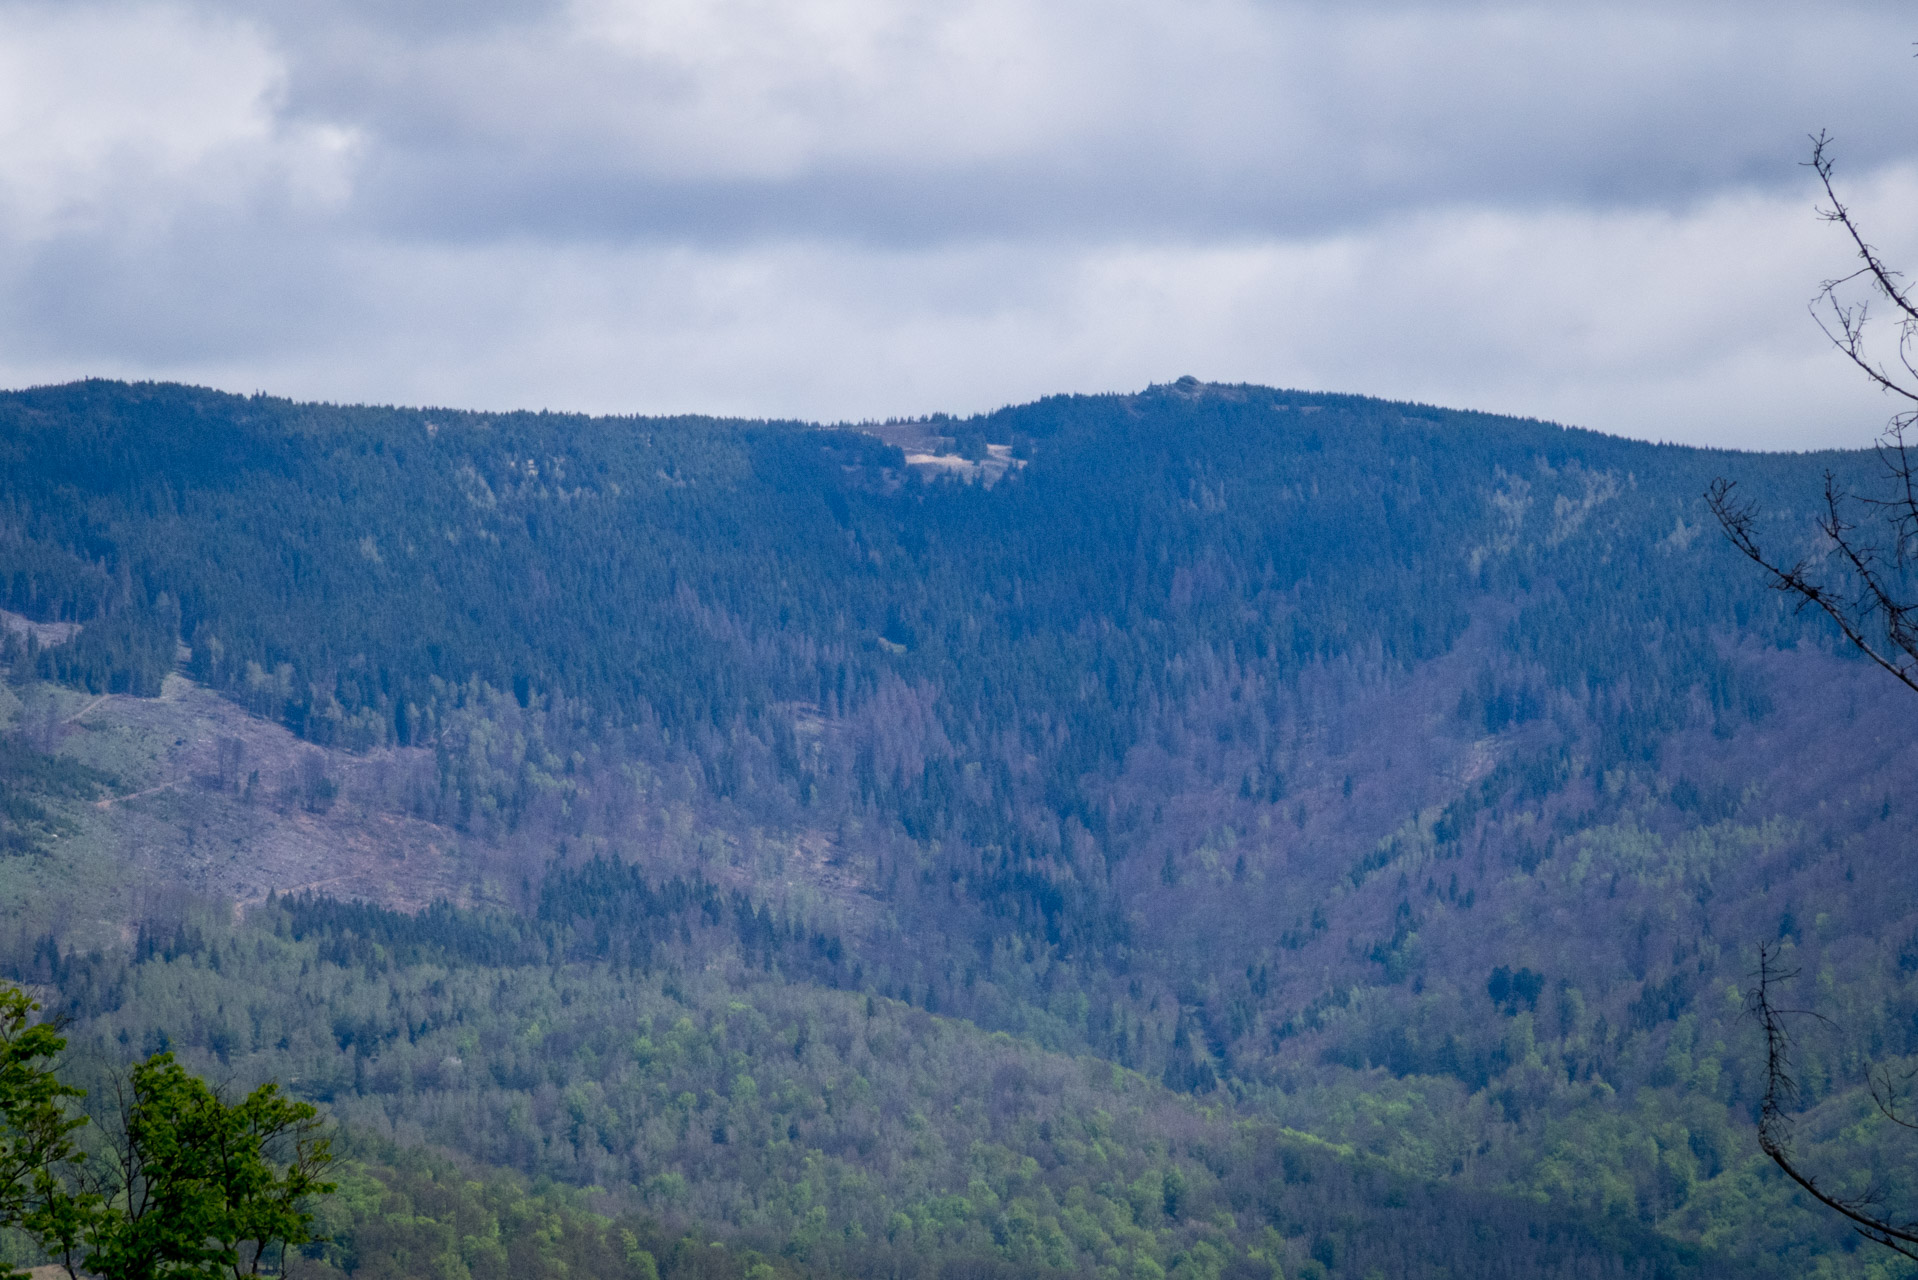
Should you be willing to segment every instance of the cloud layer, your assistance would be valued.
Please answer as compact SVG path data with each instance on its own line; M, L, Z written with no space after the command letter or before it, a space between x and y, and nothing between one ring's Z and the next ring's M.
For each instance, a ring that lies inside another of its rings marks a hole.
M1822 278L1845 269L1844 245L1815 219L1802 161L1807 131L1831 128L1857 208L1890 255L1918 262L1918 141L1904 121L1914 75L1899 7L1741 4L1536 6L1434 0L1386 5L1237 0L946 0L427 0L0 6L0 380L13 385L88 374L167 377L332 399L856 419L983 408L1054 391L1127 389L1183 374L1365 392L1544 416L1654 438L1766 448L1868 441L1888 411L1825 348L1802 306Z

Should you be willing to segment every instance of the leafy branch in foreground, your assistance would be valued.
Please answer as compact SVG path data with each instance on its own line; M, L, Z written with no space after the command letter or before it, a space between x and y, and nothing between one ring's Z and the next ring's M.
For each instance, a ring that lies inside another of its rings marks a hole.
M280 1269L287 1248L314 1240L307 1199L334 1190L323 1178L333 1158L315 1107L286 1098L273 1083L264 1084L233 1104L175 1062L171 1053L160 1053L135 1067L115 1088L119 1124L105 1137L109 1152L81 1179L82 1195L100 1207L85 1223L86 1269L108 1277L242 1277Z
M47 1064L67 1046L56 1024L32 1020L40 1006L18 987L0 987L0 1224L16 1226L43 1240L60 1237L74 1221L73 1205L58 1174L78 1155L73 1136L89 1122L83 1115L73 1115L68 1104L83 1097L85 1091L60 1083Z
M334 1159L329 1138L314 1106L287 1098L270 1082L232 1103L178 1064L171 1053L156 1054L114 1082L114 1112L91 1152L80 1143L90 1120L74 1108L86 1092L58 1081L51 1064L67 1045L56 1024L32 1021L40 1006L17 987L0 987L0 1224L27 1232L74 1277L85 1271L109 1280L223 1280L283 1270L287 1248L315 1240L310 1200L335 1189L324 1178Z

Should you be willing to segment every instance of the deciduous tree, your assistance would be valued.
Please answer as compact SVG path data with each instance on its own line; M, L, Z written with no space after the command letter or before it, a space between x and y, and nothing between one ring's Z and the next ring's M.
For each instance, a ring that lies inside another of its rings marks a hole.
M79 1106L87 1092L58 1080L53 1064L67 1044L56 1023L35 1020L40 1006L18 987L0 987L0 1225L25 1231L76 1276L83 1270L110 1280L236 1280L282 1269L287 1248L314 1240L311 1200L334 1190L324 1179L333 1159L324 1124L313 1105L290 1099L272 1082L231 1102L164 1052L151 1056L116 1082L113 1113L94 1133Z
M115 1280L218 1280L280 1270L287 1249L314 1239L310 1199L334 1189L323 1178L332 1161L330 1143L314 1106L287 1098L273 1082L231 1103L164 1052L136 1066L117 1088L118 1122L107 1136L107 1154L95 1167L84 1192L93 1206L79 1238L85 1249L84 1269Z
M18 987L0 987L0 1223L43 1236L56 1234L74 1223L71 1203L59 1176L76 1155L75 1133L88 1123L73 1105L85 1092L58 1081L52 1065L67 1044L56 1025L34 1019L41 1007Z

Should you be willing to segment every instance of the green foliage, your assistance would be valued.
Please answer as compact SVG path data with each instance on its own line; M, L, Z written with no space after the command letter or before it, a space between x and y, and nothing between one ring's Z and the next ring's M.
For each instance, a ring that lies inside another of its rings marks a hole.
M71 1270L78 1265L106 1280L217 1280L272 1271L286 1248L313 1241L311 1200L335 1190L323 1177L333 1160L314 1106L285 1097L274 1083L262 1084L238 1102L229 1103L162 1051L114 1081L120 1107L95 1139L87 1116L74 1106L88 1091L59 1081L50 1062L68 1043L51 1024L32 1020L40 1006L17 987L0 987L0 1224L32 1239Z
M892 1001L775 979L741 952L661 947L645 969L618 955L567 961L573 928L591 937L589 920L550 930L544 956L452 944L460 928L488 938L501 922L444 911L418 927L367 908L325 908L297 899L277 905L240 931L209 918L131 956L66 956L60 977L90 1052L105 1057L155 1043L237 1077L294 1080L352 1131L431 1143L534 1181L486 1180L481 1193L430 1160L382 1149L377 1188L346 1172L339 1206L322 1210L328 1264L354 1275L429 1265L430 1274L489 1274L519 1246L551 1258L599 1256L627 1229L666 1275L711 1256L681 1247L688 1231L811 1275L933 1275L950 1263L985 1273L1210 1274L1227 1264L1295 1266L1321 1238L1388 1274L1485 1273L1487 1240L1446 1223L1505 1223L1499 1234L1531 1242L1512 1254L1515 1275L1569 1275L1595 1257L1666 1266L1673 1275L1716 1274L1717 1260L1659 1238L1640 1222L1446 1185L1242 1112L1205 1107L1106 1062L1054 1054Z
M873 436L787 424L340 408L92 382L0 396L0 605L82 627L77 639L0 654L16 681L41 673L93 691L155 692L184 640L188 674L332 750L417 749L403 781L379 800L339 795L321 768L283 788L309 811L383 805L463 831L524 910L516 914L275 900L253 923L144 919L130 954L87 955L35 926L11 941L13 972L57 986L96 1054L130 1059L175 1046L192 1064L290 1082L352 1124L623 1199L600 1208L762 1242L781 1266L1053 1268L1199 1276L1270 1261L1289 1275L1477 1267L1485 1256L1446 1235L1416 1259L1374 1256L1395 1194L1441 1218L1485 1209L1512 1234L1663 1266L1659 1231L1739 1252L1744 1268L1840 1266L1840 1245L1786 1224L1788 1199L1737 1147L1751 1095L1733 1001L1752 926L1787 936L1832 969L1851 1042L1811 1057L1810 1102L1840 1107L1860 1054L1918 1052L1909 972L1886 960L1918 922L1882 885L1903 883L1902 727L1845 702L1842 664L1819 658L1820 696L1786 699L1771 649L1825 644L1700 532L1699 492L1730 468L1764 505L1825 465L1852 477L1868 458L1730 458L1483 415L1246 387L1163 387L1132 397L1061 397L937 427L968 457L1005 444L1025 465L991 488L925 480ZM29 751L5 795L5 839L44 851L85 798ZM1274 1116L1376 1157L1355 1163L1274 1132ZM1839 739L1891 744L1856 770L1830 766ZM986 1040L935 1013L1018 1034L1020 1046Z
M73 1115L69 1102L84 1096L83 1091L60 1082L53 1073L53 1061L67 1045L54 1026L33 1019L40 1006L17 987L0 987L0 1226L23 1229L37 1236L60 1236L71 1224L72 1208L58 1179L76 1151L73 1133L87 1124L84 1116Z
M109 1150L96 1157L96 1174L80 1183L98 1189L80 1193L80 1231L59 1241L68 1256L77 1244L87 1270L113 1280L157 1280L162 1276L193 1280L258 1274L264 1266L278 1270L276 1253L313 1240L311 1198L335 1190L323 1177L333 1158L314 1106L284 1097L274 1083L262 1084L238 1101L229 1104L164 1051L131 1068L122 1095L121 1124L105 1138Z
M0 396L0 604L85 626L34 661L88 687L150 689L155 656L186 640L188 673L322 745L428 747L435 769L399 801L413 814L491 838L634 852L636 816L684 812L727 833L830 831L848 875L885 900L896 928L861 959L875 991L1108 1056L1199 1090L1258 1066L1276 1028L1320 993L1272 997L1261 1016L1212 1017L1196 1043L1165 1009L1189 974L1189 921L1224 917L1221 974L1269 963L1261 922L1322 910L1329 885L1273 875L1258 892L1259 851L1218 847L1286 822L1309 841L1349 843L1355 859L1400 820L1403 778L1363 786L1388 749L1347 767L1343 785L1316 775L1364 730L1322 710L1373 681L1413 681L1463 647L1472 658L1448 704L1472 732L1524 738L1525 750L1448 807L1433 835L1457 848L1487 819L1648 763L1674 731L1740 724L1766 701L1725 643L1817 638L1697 532L1697 496L1723 459L1526 421L1252 387L1162 387L1134 397L1059 397L944 426L968 449L1008 444L1027 465L993 488L921 479L879 438L794 424L340 408L155 385L92 382ZM1400 981L1415 980L1413 930L1398 921L1363 949ZM1741 462L1759 497L1826 459ZM1061 1018L1060 986L1079 988L1090 1011Z
M792 1259L747 1248L714 1247L709 1235L669 1233L656 1218L644 1214L596 1212L590 1195L554 1184L535 1186L509 1173L463 1167L427 1151L372 1143L365 1154L341 1164L338 1191L320 1210L323 1243L306 1249L307 1260L295 1264L298 1273L322 1278L349 1275L365 1280L560 1280L581 1275L614 1280L659 1280L676 1276L709 1277L713 1280L764 1280L767 1274L786 1280L797 1271Z

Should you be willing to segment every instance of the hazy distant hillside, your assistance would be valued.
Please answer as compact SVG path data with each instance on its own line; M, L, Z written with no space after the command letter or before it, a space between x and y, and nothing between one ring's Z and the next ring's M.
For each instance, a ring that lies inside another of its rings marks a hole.
M62 937L21 937L17 965L105 936L160 902L83 886L103 862L244 899L304 884L412 908L431 894L538 915L547 873L611 857L778 923L693 932L641 968L699 970L706 955L795 984L893 1000L1104 1060L1259 1123L1280 1122L1370 1151L1407 1176L1462 1183L1756 1257L1852 1265L1818 1218L1793 1214L1748 1141L1755 1063L1738 998L1759 939L1788 938L1838 1028L1808 1045L1808 1098L1843 1126L1860 1056L1918 1050L1918 906L1907 892L1914 720L1877 679L1771 593L1723 543L1698 498L1714 475L1740 478L1793 544L1824 468L1867 484L1868 455L1752 456L1638 444L1546 424L1354 398L1184 382L1131 396L1057 398L980 417L843 430L795 424L335 408L161 386L89 383L0 396L0 608L78 633L9 631L11 672L115 699L69 723L79 697L23 685L12 760L16 843L39 870L0 878L20 901L67 895ZM595 946L460 959L480 967L606 963L632 919L579 923ZM187 719L150 701L175 669L259 720ZM571 1177L587 1166L488 1150L483 1157ZM105 750L132 713L149 755ZM542 1144L583 1141L559 1113L539 1121ZM209 834L283 859L210 857ZM169 1042L208 1047L176 1019Z

